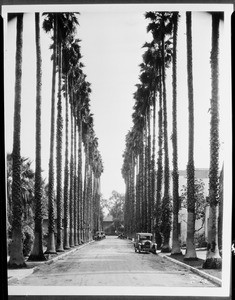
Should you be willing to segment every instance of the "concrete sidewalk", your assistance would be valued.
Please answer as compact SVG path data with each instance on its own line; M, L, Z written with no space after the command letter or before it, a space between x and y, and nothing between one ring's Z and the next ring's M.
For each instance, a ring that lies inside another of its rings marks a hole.
M163 253L159 252L158 254L165 257L166 259L170 260L175 263L179 265L183 266L188 269L204 278L205 278L215 283L219 286L222 286L221 274L221 270L217 270L213 269L213 270L208 269L204 269L191 266L183 262L177 260L171 257L172 256L168 253ZM200 248L195 250L198 258L204 260L206 259L206 255L207 251L206 248ZM185 255L185 253L186 249L180 249L182 250L182 254Z

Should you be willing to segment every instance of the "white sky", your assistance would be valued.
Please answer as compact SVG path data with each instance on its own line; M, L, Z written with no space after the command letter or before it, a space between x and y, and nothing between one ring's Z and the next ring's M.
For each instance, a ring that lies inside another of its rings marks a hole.
M151 34L147 34L146 29L148 22L144 17L145 11L157 9L156 5L83 5L77 7L75 11L80 11L78 37L82 40L81 45L82 61L85 65L84 71L87 75L87 80L92 84L91 105L91 110L94 115L95 132L99 140L99 147L104 163L104 171L101 181L101 191L105 198L109 198L113 189L124 194L125 188L121 173L121 169L123 161L122 155L125 148L125 136L132 125L131 115L133 111L135 86L138 82L139 68L144 50L141 45L152 39ZM211 42L211 18L208 14L196 11L193 15L193 50L195 121L195 168L209 168L209 129L210 115L208 111L210 104L210 66L209 62ZM34 29L34 14L25 14L24 19L23 68L22 95L22 156L29 157L34 161L35 153L35 52ZM185 16L183 11L179 22L178 45L178 117L179 169L185 169L187 164L188 126L188 109L187 90ZM51 37L41 30L41 41L43 65L42 100L42 160L43 178L48 176L50 119L51 81L51 70L52 64L50 60L51 53L48 49ZM15 42L15 21L11 21L8 25L6 33L6 65L5 107L6 121L6 152L12 152L14 90ZM227 79L230 75L229 70L226 66L226 46L220 50L220 66L221 124L221 143L224 143L225 133L228 129L227 114L229 110L227 105L223 105L224 101L230 101L226 93L229 89L229 83ZM168 70L167 94L169 123L168 131L170 136L172 131L171 124L171 69ZM227 44L222 23L220 46ZM171 150L171 140L169 146Z

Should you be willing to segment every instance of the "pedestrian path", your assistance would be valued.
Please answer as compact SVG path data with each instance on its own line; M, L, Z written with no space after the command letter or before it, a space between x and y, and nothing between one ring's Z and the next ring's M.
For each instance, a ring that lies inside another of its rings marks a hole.
M220 286L222 285L222 270L220 269L203 269L201 264L198 266L191 266L190 263L191 262L187 263L186 262L177 260L177 259L173 257L172 258L170 253L161 253L159 250L159 254L162 256L165 256L167 259L172 261L176 263L177 264L184 266L189 269L193 272L215 283ZM196 249L197 258L203 260L203 261L206 260L206 252L207 254L206 248L198 248L200 249ZM181 249L183 255L185 255L186 249Z

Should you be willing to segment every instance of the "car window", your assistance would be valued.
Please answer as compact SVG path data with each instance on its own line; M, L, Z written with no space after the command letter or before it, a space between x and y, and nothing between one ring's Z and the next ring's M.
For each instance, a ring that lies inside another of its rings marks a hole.
M151 240L151 237L149 236L142 236L141 235L140 240Z

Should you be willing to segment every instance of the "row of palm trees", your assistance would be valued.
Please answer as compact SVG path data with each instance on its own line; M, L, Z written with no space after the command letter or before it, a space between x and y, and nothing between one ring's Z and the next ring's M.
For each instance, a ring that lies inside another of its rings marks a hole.
M122 174L126 185L124 218L126 234L132 236L135 231L153 232L159 248L163 252L171 252L171 254L181 254L178 223L178 216L180 204L179 187L177 128L177 111L178 107L177 88L177 45L179 12L155 12L151 11L145 13L145 17L150 21L147 27L147 31L152 33L152 41L143 45L146 49L140 69L140 81L134 94L135 104L132 116L133 126L126 136L126 146L123 156ZM211 114L209 188L210 218L207 257L203 267L214 268L221 267L221 260L218 247L218 213L219 191L219 147L218 86L219 23L223 16L217 12L212 12L212 40L210 61L211 65L211 80L212 88L210 114ZM187 176L187 233L186 252L184 259L197 259L194 240L195 226L195 191L194 186L195 182L194 151L194 102L193 79L192 34L192 12L186 12L187 75L188 89L188 153ZM171 136L172 146L172 162L173 168L171 173L169 168L168 121L166 82L166 70L172 63L172 132ZM170 189L170 178L171 174L173 186L171 193ZM169 243L172 230L172 248ZM158 124L156 124L156 117L158 113ZM156 142L156 127L158 134ZM156 147L158 150L156 159Z
M95 135L93 117L90 108L91 85L86 79L81 61L80 40L76 39L76 29L78 25L77 13L48 13L43 15L43 29L52 36L52 61L53 65L52 72L51 114L49 171L48 182L48 236L46 253L50 254L62 251L91 240L94 231L99 229L100 223L100 179L103 168L102 158L98 149L98 139ZM26 264L23 256L22 239L21 155L20 151L21 139L21 93L23 30L23 14L19 13L13 16L17 21L15 89L14 128L12 161L12 242L10 246L10 255L9 266L16 267L22 267ZM41 140L41 114L42 66L40 32L40 14L35 12L36 73L36 128L35 179L34 194L35 208L34 243L29 260L46 260L43 249L42 214ZM63 101L65 101L65 120L63 120ZM65 138L62 137L65 128ZM55 217L55 205L57 214Z

